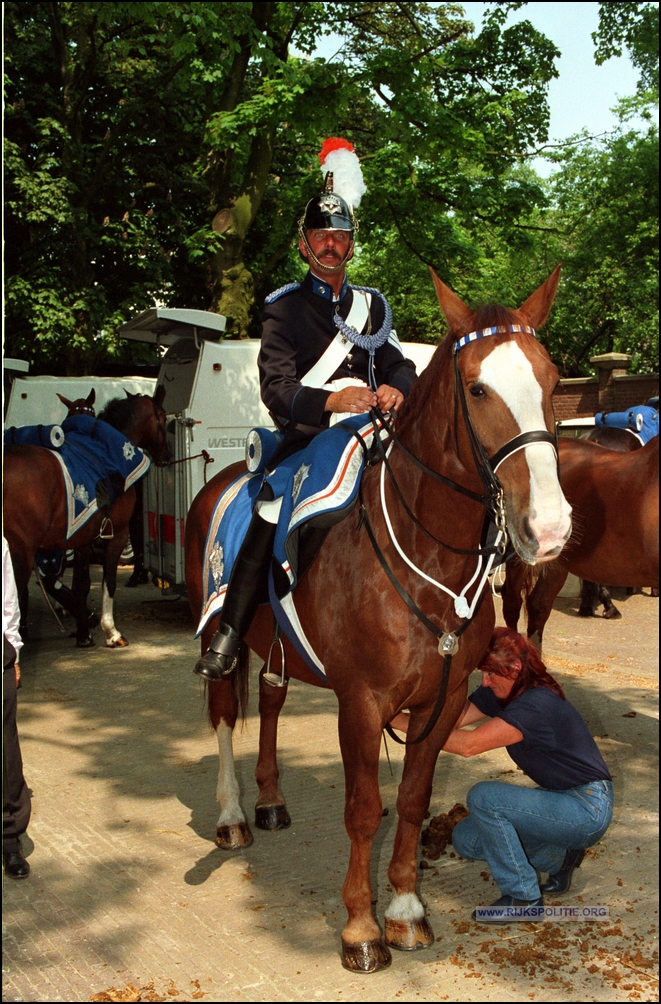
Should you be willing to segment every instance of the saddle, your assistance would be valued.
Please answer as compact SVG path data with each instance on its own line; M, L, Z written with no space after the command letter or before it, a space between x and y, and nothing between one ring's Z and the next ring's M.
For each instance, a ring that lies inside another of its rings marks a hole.
M150 461L143 451L128 440L126 436L107 423L88 415L74 415L65 419L61 426L30 426L8 429L5 433L5 442L20 445L34 445L48 448L58 460L62 470L67 508L67 523L66 540L70 538L99 510L108 510L114 501L148 472Z
M247 531L258 494L282 500L275 536L273 557L269 577L269 599L279 624L314 671L323 676L323 665L302 638L302 630L293 612L292 592L312 564L330 528L348 515L355 505L367 453L374 440L374 425L362 414L337 424L315 437L305 448L282 461L273 472L266 474L265 469L278 444L278 438L268 430L252 430L247 439L248 471L232 482L219 497L210 522L205 548L202 572L203 579L202 612L196 636L201 634L208 621L222 610L232 567Z
M617 428L630 431L636 435L644 445L655 436L659 434L659 409L647 405L640 405L622 412L604 412L595 414L595 425Z

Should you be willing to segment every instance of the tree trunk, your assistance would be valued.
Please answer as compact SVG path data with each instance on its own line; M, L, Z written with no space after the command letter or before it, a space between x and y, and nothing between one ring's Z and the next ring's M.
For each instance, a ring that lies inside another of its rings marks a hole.
M243 261L243 249L248 232L258 212L267 184L272 161L275 126L264 126L254 137L239 194L229 192L229 179L232 160L231 151L225 151L220 155L213 155L210 181L213 189L212 202L216 209L212 222L212 230L224 238L221 250L215 253L213 263L215 282L214 309L227 318L226 334L231 337L247 338L254 297L254 282L252 274ZM246 37L242 42L241 52L237 52L220 110L231 111L237 106L248 65L250 40ZM270 2L254 2L252 13L257 30L268 32L277 4ZM287 59L286 44L282 55L281 39L275 39L277 53L282 59Z

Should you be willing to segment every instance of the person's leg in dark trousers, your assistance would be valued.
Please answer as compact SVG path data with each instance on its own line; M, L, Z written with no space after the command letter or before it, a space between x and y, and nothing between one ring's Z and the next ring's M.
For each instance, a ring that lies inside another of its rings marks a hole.
M22 854L20 844L20 835L26 831L30 819L31 803L29 792L23 774L22 759L16 723L17 698L16 689L15 662L16 654L12 645L3 637L3 823L3 857L6 874L14 878L24 878L29 874L29 866Z
M260 496L245 538L231 572L218 629L207 651L196 663L194 672L209 680L218 680L230 674L236 665L239 645L243 637L248 630L259 604L268 601L268 574L277 525L261 517L258 510L260 501L269 502L274 499L269 485L265 484ZM267 472L272 471L285 459L304 448L313 437L292 427L287 433L268 463Z

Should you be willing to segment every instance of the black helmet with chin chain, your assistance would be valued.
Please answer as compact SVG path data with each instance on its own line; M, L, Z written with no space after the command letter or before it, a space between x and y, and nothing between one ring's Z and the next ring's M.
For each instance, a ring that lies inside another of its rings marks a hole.
M298 231L308 259L323 271L331 273L340 271L352 255L354 238L358 230L358 224L353 211L358 206L365 191L365 186L359 161L352 144L343 138L332 137L324 141L319 156L325 185L321 194L308 202L303 216L298 222ZM344 258L335 266L322 265L310 246L307 236L307 231L332 230L348 232L351 236Z
M299 223L299 230L323 230L330 229L354 232L358 228L352 212L347 203L341 196L333 192L333 174L328 171L323 192L309 201L306 207L304 216Z

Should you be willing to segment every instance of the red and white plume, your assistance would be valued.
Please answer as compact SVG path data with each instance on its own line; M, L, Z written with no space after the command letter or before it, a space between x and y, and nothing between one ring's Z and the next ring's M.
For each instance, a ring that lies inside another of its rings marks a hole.
M328 171L333 173L333 191L347 202L352 210L357 208L366 189L359 161L352 144L343 138L331 137L324 141L319 156L324 180Z

